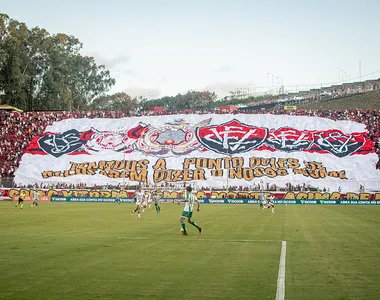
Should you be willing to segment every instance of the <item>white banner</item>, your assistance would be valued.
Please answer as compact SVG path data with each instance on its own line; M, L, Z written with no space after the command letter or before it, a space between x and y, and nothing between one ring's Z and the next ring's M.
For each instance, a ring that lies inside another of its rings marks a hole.
M199 187L251 186L255 183L263 185L269 184L284 187L290 183L335 190L356 191L363 184L368 191L378 190L380 183L380 172L375 167L378 158L375 152L373 143L367 136L364 125L349 121L337 121L316 117L239 114L235 115L207 114L209 115L176 115L114 119L70 119L58 122L47 127L42 137L35 137L27 149L15 174L15 183L23 185L38 183L66 183L71 184L84 183L88 185L123 184L154 184L159 186L193 184Z

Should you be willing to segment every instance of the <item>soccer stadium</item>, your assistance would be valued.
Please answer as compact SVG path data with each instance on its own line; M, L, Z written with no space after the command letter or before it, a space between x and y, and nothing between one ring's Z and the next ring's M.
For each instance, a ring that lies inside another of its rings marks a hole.
M333 67L326 53L315 49L315 58L288 56L289 64L299 65L296 73L286 62L281 76L268 68L282 68L271 58L264 62L256 61L258 73L255 83L222 82L234 78L234 67L244 74L245 59L222 65L213 73L203 64L193 76L191 64L219 56L228 61L228 54L207 51L230 35L240 34L240 28L259 26L273 13L274 20L264 32L270 32L283 26L291 30L293 21L252 1L221 3L219 14L208 1L176 6L151 4L151 9L137 3L128 5L114 0L103 17L107 5L98 3L85 8L76 2L56 5L45 3L38 9L26 0L21 5L3 4L0 18L0 299L164 299L270 299L283 300L334 299L380 299L379 277L380 227L380 78L379 42L369 38L380 25L374 9L358 9L367 16L368 30L362 37L376 53L360 47L361 59L338 43L330 43L332 53L337 51ZM125 34L130 38L126 45L148 44L152 53L125 49L120 52L139 54L136 65L126 54L111 58L103 54L118 48L110 43L125 25L137 32ZM304 43L292 43L293 32L289 31L289 40L269 41L264 33L257 33L257 40L296 49L314 41L306 35ZM338 6L343 12L329 27L336 41L344 40L341 29L333 26L339 22L345 25L352 8ZM283 11L304 21L314 17L312 5L294 9L280 5ZM216 15L225 17L234 11L242 12L241 17L230 17L237 27L226 28L222 38ZM237 56L246 55L237 48L253 47L248 40L227 50ZM185 51L188 42L205 48L200 52L195 46L194 63ZM329 36L320 28L312 34L330 42ZM204 31L216 36L213 42L201 38ZM168 49L171 44L184 51L184 57ZM109 24L109 33L98 22L102 16ZM222 83L208 85L209 73ZM166 52L164 69L159 60L163 48ZM296 76L304 76L306 84L296 83ZM318 55L326 59L326 65L319 66ZM146 66L153 69L150 75L142 75ZM124 12L130 19L114 20ZM241 10L251 11L258 19L252 18ZM100 33L96 38L87 33L96 31ZM352 34L359 30L351 23ZM379 10L378 2L368 1ZM136 88L144 83L149 89ZM177 30L188 35L176 36ZM72 19L64 18L70 11ZM190 22L196 17L200 24ZM333 75L324 70L331 67Z

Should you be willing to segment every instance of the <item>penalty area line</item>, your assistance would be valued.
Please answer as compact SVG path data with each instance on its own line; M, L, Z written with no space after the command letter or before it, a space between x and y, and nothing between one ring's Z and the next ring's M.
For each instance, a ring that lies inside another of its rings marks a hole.
M280 258L279 269L277 283L277 287L276 300L284 300L285 298L285 274L286 254L286 241L282 241L281 251Z

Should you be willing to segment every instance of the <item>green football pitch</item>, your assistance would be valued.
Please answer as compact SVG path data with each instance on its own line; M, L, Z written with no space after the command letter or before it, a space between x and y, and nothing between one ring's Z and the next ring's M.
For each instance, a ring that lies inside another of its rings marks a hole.
M297 300L318 299L380 299L380 207L367 206L277 205L275 215L268 210L259 211L258 205L203 205L200 212L194 214L194 220L205 229L201 236L194 227L188 225L189 236L181 238L179 218L182 208L174 204L163 204L160 216L156 214L153 207L142 214L141 220L130 214L133 204L95 203L41 203L39 209L33 209L28 202L22 210L13 206L11 202L0 202L0 299L193 299L276 299L282 241L286 241L285 288L285 299Z

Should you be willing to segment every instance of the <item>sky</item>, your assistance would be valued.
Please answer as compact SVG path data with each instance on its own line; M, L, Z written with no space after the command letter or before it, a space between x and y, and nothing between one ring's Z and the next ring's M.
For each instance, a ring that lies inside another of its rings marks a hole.
M24 22L30 27L43 27L51 33L65 33L77 37L83 44L82 54L93 56L99 64L105 64L117 82L110 92L125 92L131 95L152 98L185 93L189 90L207 90L216 92L218 96L222 97L237 89L252 94L268 92L278 89L282 83L286 91L304 90L343 82L380 78L380 42L378 31L380 27L380 0L351 1L331 0L298 1L215 0L138 0L64 0L20 0L16 1L0 0L0 13L6 13L12 18Z

